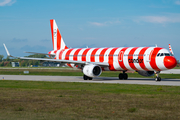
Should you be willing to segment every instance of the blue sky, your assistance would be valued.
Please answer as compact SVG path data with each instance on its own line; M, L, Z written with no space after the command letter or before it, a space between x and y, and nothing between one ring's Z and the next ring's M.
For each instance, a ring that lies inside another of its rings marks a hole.
M73 48L90 46L88 47L117 47L126 46L130 47L135 46L155 46L155 44L160 47L168 48L168 44L170 43L173 49L176 58L180 61L180 0L110 0L60 0L0 0L0 54L6 55L3 45L5 43L11 54L17 56L24 56L30 54L23 53L24 51L39 52L45 53L52 50L52 44L50 26L50 19L55 19L66 45Z

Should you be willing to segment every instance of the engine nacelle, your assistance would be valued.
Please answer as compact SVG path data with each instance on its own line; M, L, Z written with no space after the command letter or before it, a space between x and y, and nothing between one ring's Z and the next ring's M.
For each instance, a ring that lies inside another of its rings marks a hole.
M148 77L146 76L150 76L154 75L154 71L137 71L140 75L144 76Z
M83 69L83 72L86 76L91 77L95 77L99 76L102 72L102 71L101 67L97 65L89 64L90 65L85 65Z

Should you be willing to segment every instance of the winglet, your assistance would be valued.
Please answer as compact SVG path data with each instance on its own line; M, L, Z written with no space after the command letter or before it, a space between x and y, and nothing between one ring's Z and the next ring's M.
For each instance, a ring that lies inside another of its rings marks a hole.
M5 44L3 43L5 49L8 56L11 57L11 56Z
M170 52L174 55L174 54L172 50L171 45L169 43L169 48Z

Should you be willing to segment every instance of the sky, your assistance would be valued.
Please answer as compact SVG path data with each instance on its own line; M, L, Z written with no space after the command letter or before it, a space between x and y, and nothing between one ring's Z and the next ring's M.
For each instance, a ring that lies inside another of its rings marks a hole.
M64 41L69 48L92 47L139 47L154 46L163 47L168 49L168 44L171 44L175 56L179 61L180 59L180 0L110 0L0 0L0 54L6 58L6 53L2 43L5 43L10 53L15 56L28 56L28 54L23 51L34 52L47 53L53 49L50 25L50 19L55 19Z

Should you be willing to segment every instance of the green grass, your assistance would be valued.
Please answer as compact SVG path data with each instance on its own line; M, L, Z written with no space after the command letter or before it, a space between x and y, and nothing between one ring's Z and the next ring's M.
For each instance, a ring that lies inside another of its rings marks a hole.
M0 80L0 119L6 119L10 120L19 119L30 119L34 120L39 119L64 119L68 120L77 119L101 119L115 119L113 120L122 119L163 119L179 119L180 115L180 87L176 86L162 86L140 85L113 84L83 83L49 82L20 81L16 81Z

